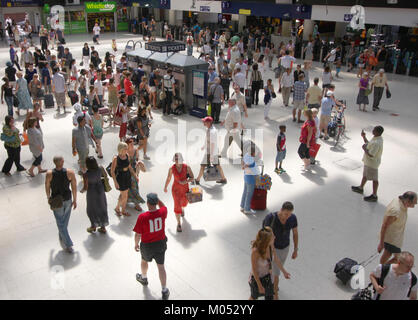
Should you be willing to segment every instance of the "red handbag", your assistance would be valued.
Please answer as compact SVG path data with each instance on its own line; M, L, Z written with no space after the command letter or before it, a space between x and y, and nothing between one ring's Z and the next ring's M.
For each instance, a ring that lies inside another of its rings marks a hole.
M310 157L315 158L321 146L320 144L315 143L310 147L309 151Z

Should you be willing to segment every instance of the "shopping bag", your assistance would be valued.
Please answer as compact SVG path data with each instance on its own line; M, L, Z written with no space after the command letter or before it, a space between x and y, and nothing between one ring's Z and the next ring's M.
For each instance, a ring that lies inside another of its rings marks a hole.
M211 103L209 103L207 109L207 115L210 116L211 116Z
M310 147L309 151L310 157L315 158L321 146L320 144L315 143Z
M186 197L187 197L189 203L201 202L203 198L203 191L201 187L194 184L193 185L190 189L190 191L186 193Z
M387 99L391 98L391 93L387 88L386 90L386 97Z
M28 137L26 132L22 132L24 133L21 136L21 141L22 141L21 145L24 146L29 144Z

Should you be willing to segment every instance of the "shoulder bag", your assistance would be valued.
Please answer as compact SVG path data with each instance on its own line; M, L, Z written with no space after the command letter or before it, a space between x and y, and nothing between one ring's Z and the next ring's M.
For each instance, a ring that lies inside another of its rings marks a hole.
M108 192L112 190L112 187L110 186L108 176L105 169L101 166L100 165L101 173L101 180L103 184L105 193L106 192Z

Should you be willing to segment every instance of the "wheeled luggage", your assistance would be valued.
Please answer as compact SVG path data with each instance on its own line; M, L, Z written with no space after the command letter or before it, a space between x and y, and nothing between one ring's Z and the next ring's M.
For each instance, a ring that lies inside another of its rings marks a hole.
M44 96L44 100L45 108L54 108L54 99L52 94L45 94Z
M208 165L204 172L203 177L205 181L217 181L222 179L221 175L217 167L213 165Z
M337 278L343 282L343 284L346 284L351 278L354 274L354 271L352 274L352 268L357 265L359 265L360 264L356 261L352 259L348 258L343 258L342 260L338 261L336 265L335 264L334 273L335 273Z
M267 195L267 190L261 189L254 189L253 198L252 196L250 207L254 210L264 210L266 209Z

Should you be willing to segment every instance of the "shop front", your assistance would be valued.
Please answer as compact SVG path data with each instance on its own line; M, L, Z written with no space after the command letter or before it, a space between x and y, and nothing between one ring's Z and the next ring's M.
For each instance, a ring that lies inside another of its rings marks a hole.
M102 32L106 32L117 31L117 25L114 23L117 22L117 3L110 1L108 2L85 2L85 9L87 24L87 28L88 32L92 32L95 23L98 23L101 28Z

